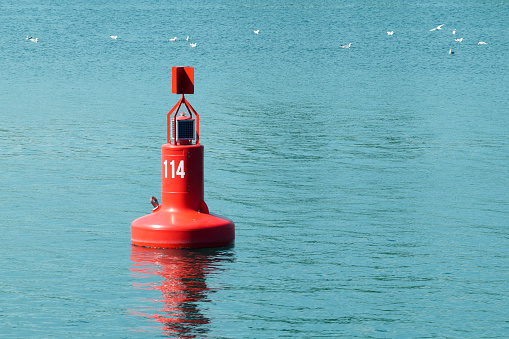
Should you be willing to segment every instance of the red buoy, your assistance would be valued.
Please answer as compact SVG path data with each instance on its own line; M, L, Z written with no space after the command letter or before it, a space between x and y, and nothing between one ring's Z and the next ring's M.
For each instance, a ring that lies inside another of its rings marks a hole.
M194 69L190 67L172 67L172 92L176 94L182 94L181 100L167 113L167 143L162 146L162 194L161 205L153 196L151 201L154 207L152 213L134 220L131 225L131 240L133 245L156 248L192 248L225 246L233 243L235 235L234 223L229 219L210 213L204 199L204 170L203 166L204 152L204 147L199 144L199 116L183 95L194 93Z

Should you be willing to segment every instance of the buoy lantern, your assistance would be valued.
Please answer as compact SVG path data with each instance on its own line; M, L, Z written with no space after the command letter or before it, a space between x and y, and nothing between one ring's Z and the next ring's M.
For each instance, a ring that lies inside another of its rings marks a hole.
M185 98L184 94L194 94L194 67L172 67L172 94L182 94L181 100L167 113L167 143L162 146L162 194L161 203L153 196L151 202L154 207L151 214L138 218L131 223L131 240L133 245L155 248L193 248L226 246L233 243L235 237L234 222L224 217L210 213L204 199L204 147L199 142L199 115Z

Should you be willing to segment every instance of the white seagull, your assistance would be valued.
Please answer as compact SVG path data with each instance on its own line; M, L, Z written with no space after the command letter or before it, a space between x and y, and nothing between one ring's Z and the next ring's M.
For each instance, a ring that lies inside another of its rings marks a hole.
M256 34L259 34L260 30L259 29L257 30L252 31Z
M339 47L344 48L350 48L352 44L352 43L347 44L349 45L342 45Z
M452 34L456 34L456 30L455 28L452 32Z
M392 36L394 33L394 31L387 31L387 34Z
M442 26L445 24L442 24L438 26L428 31L442 30Z
M487 45L487 43L483 41L480 41L479 40L478 45Z
M119 37L115 35L110 35L110 38L115 40Z
M449 54L454 54L454 52L451 48L449 51Z
M463 38L458 38L460 39L455 39L456 42L462 42L463 40Z
M197 43L190 43L190 47L196 47Z
M187 36L186 41L190 40L189 39L189 36Z
M177 39L177 37L173 37L175 38L170 38L169 41L176 41Z
M38 38L28 37L27 35L26 40L30 40L29 41L37 43L38 42Z

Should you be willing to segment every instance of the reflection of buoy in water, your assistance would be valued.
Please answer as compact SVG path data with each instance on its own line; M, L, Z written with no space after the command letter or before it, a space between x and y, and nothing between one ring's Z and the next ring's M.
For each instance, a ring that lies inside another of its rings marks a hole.
M157 299L143 300L138 306L130 310L132 314L148 319L160 322L163 335L181 338L190 338L197 333L203 333L207 330L207 326L211 321L202 308L204 302L209 301L209 295L211 291L207 284L208 275L219 267L224 262L231 262L233 253L229 249L217 248L196 250L182 249L150 249L132 245L131 250L132 272L135 279L133 283L134 288L143 289L159 290L161 294ZM155 279L159 283L154 283Z
M172 67L172 92L176 94L182 94L182 98L170 111L167 116L167 143L162 146L162 197L160 205L156 198L152 198L153 213L134 220L131 225L131 240L134 245L156 248L190 248L226 246L233 243L235 235L234 223L229 219L210 213L204 199L204 171L203 167L204 147L199 144L199 116L186 99L183 94L194 94L194 69L190 67Z

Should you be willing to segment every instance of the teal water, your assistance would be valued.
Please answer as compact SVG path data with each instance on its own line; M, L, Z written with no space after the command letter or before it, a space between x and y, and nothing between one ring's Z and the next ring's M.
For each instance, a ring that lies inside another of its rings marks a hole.
M505 338L509 336L509 249L508 232L509 206L509 3L505 1L430 1L422 2L378 1L241 1L142 1L20 1L0 4L0 263L0 333L6 337L109 337L128 338L167 337L190 338L357 337L364 338ZM166 140L166 114L179 98L171 93L171 66L195 66L195 94L186 97L200 115L200 141L205 147L205 198L210 210L236 221L235 247L204 250L148 250L130 246L130 222L151 211L150 196L161 196L160 147ZM39 38L37 44L26 40L26 35ZM443 23L443 30L428 31Z

